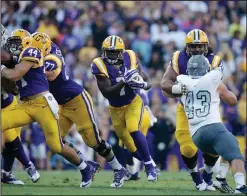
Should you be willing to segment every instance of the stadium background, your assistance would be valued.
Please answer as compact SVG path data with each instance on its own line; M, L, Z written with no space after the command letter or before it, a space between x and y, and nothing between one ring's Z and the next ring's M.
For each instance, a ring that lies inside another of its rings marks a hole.
M148 91L149 104L154 114L158 119L158 123L149 131L148 140L152 155L161 168L171 171L185 170L179 151L179 147L174 137L176 100L164 97L161 92L159 85L173 52L183 49L186 33L195 28L202 29L208 35L210 44L216 54L220 55L224 63L224 83L237 95L239 102L236 107L228 107L222 103L221 108L223 120L228 129L237 137L243 154L245 154L246 112L246 1L203 1L197 2L183 1L165 2L157 1L153 2L143 1L136 2L132 1L94 1L90 2L82 1L36 1L25 1L19 2L3 1L1 9L2 23L10 32L21 27L32 33L36 31L47 33L51 38L62 50L65 58L67 73L77 82L84 85L94 99L95 110L102 137L112 145L117 156L122 161L117 143L117 139L112 129L106 101L98 90L96 82L90 71L90 63L96 56L101 55L101 42L109 35L115 34L123 38L126 48L134 50L138 55L143 67L152 79L153 85L152 89ZM52 155L46 145L43 134L36 122L31 125L23 128L22 139L28 154L39 169L74 169L71 165L58 155ZM86 147L73 126L67 139L75 143L82 151L87 159L95 159L108 169L108 165L90 149ZM16 162L15 169L21 169L20 163ZM200 165L202 160L200 156Z

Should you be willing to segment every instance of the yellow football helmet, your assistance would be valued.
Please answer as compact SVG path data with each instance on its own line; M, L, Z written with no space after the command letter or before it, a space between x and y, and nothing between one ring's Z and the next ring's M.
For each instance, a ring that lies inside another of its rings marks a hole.
M109 36L103 41L102 46L102 56L108 63L112 64L116 64L123 60L123 53L125 49L125 46L123 41L120 37L113 35L111 36Z
M196 55L200 54L201 55L207 55L208 51L208 47L209 43L208 38L206 34L206 33L199 29L195 29L191 31L186 35L185 41L186 45L186 53L191 56L192 55Z
M43 55L45 56L49 54L51 50L51 43L52 43L50 38L47 34L39 32L36 32L32 34L32 47L34 47L40 50Z
M31 35L29 32L23 29L18 29L14 31L13 31L10 36L7 40L7 49L15 56L19 56L19 55L23 49L31 45L32 40Z

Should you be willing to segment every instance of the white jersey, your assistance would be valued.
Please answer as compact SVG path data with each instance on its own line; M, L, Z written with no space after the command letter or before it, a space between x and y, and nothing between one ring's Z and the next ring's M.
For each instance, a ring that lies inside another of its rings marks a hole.
M208 124L216 123L221 122L221 118L219 109L220 99L217 89L222 79L222 72L218 69L216 69L211 71L202 77L198 79L193 79L189 76L185 75L181 75L177 76L177 81L181 84L185 84L188 88L188 94L181 97L181 100L184 106L184 109L188 119L189 123L189 128L191 136L193 136L199 128Z

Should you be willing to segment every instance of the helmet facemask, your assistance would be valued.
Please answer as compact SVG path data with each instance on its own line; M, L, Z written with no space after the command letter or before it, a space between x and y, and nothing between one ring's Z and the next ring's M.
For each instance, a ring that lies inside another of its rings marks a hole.
M107 62L114 65L115 64L120 63L123 59L123 50L121 49L102 49L102 56L106 62Z
M13 56L19 56L23 49L22 40L19 36L12 36L8 38L7 41L7 46L6 46L9 51L10 51Z
M208 52L208 44L206 43L189 43L191 44L187 44L186 48L186 52L189 56L196 55L202 55L206 56Z

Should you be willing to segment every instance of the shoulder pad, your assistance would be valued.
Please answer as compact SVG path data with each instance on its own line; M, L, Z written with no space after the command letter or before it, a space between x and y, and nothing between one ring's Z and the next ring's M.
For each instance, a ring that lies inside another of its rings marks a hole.
M180 51L177 51L173 53L172 58L170 64L176 73L179 75L179 61L178 63Z
M25 48L20 55L19 59L19 63L22 60L33 61L31 62L39 63L39 62L43 57L40 50L36 48L30 47L26 48Z
M137 58L136 53L132 50L125 50L124 55L124 63L126 67L127 65L127 68L132 69L136 69L138 66Z
M45 59L45 68L47 71L51 71L56 69L59 68L61 69L62 67L62 62L56 55L50 54L46 56Z
M221 62L221 60L220 56L216 55L215 54L212 60L211 66L211 70L212 69L220 66Z
M107 68L104 62L101 58L97 57L99 58L95 58L92 63L91 66L91 70L93 75L103 75L109 78L109 76Z

